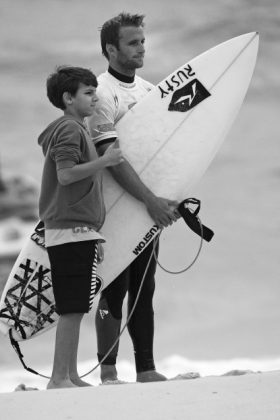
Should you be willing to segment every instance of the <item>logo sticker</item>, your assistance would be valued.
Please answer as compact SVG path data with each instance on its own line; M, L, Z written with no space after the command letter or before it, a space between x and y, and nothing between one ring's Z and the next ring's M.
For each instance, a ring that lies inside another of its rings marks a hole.
M159 230L158 226L155 224L147 233L133 251L133 252L137 257L149 243L151 240Z
M183 87L174 92L170 103L168 109L170 111L186 112L194 107L211 95L207 90L201 83L199 80L195 79Z
M109 313L109 311L107 310L100 309L99 312L101 318L104 319L106 315L110 314Z
M37 245L43 247L41 248L45 248L45 230L44 223L41 221L40 221L35 228L35 229L32 235L31 234L31 238Z

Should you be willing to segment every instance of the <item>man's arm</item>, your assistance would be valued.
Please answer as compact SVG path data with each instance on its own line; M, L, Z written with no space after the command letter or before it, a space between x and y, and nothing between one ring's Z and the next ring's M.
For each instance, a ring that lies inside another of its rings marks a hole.
M108 168L115 180L128 192L134 197L145 204L148 212L157 225L161 228L170 225L178 219L175 210L179 204L175 201L172 201L167 199L155 196L146 186L141 180L138 175L127 160L124 159L121 163L113 167ZM97 147L99 155L103 155L110 144L106 143ZM112 139L113 142L116 139Z

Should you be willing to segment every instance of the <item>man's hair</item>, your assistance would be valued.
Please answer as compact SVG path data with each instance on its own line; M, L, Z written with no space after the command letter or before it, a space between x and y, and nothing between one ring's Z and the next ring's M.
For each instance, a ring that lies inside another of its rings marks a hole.
M58 66L55 72L50 75L47 80L47 95L50 101L54 106L63 110L65 109L65 105L63 99L63 93L68 92L74 97L81 83L87 86L97 87L97 80L95 75L91 71L91 70L78 67L66 66Z
M114 45L119 50L119 31L121 27L133 26L138 27L144 27L144 22L143 22L145 15L134 14L134 15L128 13L122 12L120 14L105 22L101 28L100 36L101 40L102 53L107 59L109 58L108 54L106 50L106 44L110 44Z

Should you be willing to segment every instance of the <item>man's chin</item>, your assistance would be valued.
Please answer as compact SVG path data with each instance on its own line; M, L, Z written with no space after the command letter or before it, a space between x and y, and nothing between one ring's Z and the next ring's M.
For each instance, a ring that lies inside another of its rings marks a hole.
M144 61L142 60L138 60L137 63L137 67L135 68L139 68L143 67L144 63Z

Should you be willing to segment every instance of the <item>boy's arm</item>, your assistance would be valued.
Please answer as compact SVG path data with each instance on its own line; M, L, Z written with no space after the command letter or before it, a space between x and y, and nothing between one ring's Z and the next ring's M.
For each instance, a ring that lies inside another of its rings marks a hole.
M84 163L78 164L74 164L70 167L62 167L58 168L57 173L59 183L63 185L67 185L81 180L94 175L99 171L103 169L112 165L117 165L124 160L123 159L120 149L115 148L114 145L111 145L104 154L104 155L92 161Z

